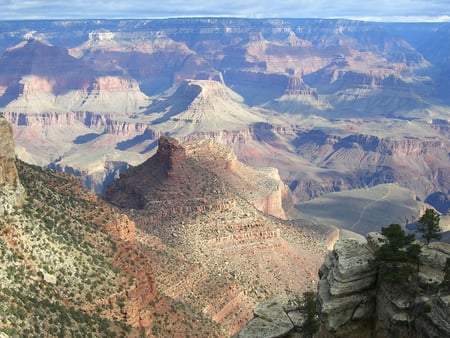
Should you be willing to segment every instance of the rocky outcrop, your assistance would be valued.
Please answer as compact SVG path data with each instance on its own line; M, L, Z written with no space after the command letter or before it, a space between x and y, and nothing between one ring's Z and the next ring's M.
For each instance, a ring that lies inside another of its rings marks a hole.
M0 115L0 147L1 151L0 156L0 184L15 185L18 181L18 173L15 164L15 160L14 143L12 129L10 124Z
M177 140L171 137L166 137L162 136L159 140L158 145L158 149L156 155L156 160L164 170L167 176L171 176L175 174L174 172L181 166L186 159L186 153L184 147L181 146Z
M378 278L376 270L367 263L374 258L372 251L380 245L380 235L372 232L368 237L368 242L361 242L351 239L337 241L333 250L327 254L325 261L319 272L321 279L318 286L319 315L324 325L322 329L322 336L339 337L386 337L397 336L404 337L415 335L422 337L446 336L450 334L449 307L449 294L439 289L439 285L443 278L443 270L446 259L450 257L450 245L445 243L434 243L424 246L420 255L420 265L415 290L383 281L377 284Z
M15 159L14 143L11 125L6 121L2 115L0 115L0 214L7 213L11 213L16 206L21 206L24 201L25 193L23 186L20 184L18 172L15 164L16 158Z
M135 223L128 218L125 214L114 214L115 217L111 217L106 224L103 225L103 229L110 234L112 237L117 238L123 241L127 241L133 243L135 242L136 238L135 239L136 228Z
M373 256L367 245L352 239L340 240L335 243L334 249L327 254L324 264L319 271L320 278L318 291L319 309L320 316L328 331L335 332L345 325L351 325L352 321L368 320L372 317L375 306L375 293L373 288L376 280L376 272L369 266L368 262Z
M294 330L294 325L291 319L284 309L282 302L275 300L270 301L259 304L254 310L254 317L234 338L244 338L261 337L259 338L284 337Z
M287 185L282 182L277 168L256 168L248 166L238 160L232 149L226 146L216 143L211 139L205 139L197 141L185 143L185 147L189 157L194 159L228 182L247 200L251 203L259 210L265 213L284 219L286 218L286 210L292 206L290 191Z

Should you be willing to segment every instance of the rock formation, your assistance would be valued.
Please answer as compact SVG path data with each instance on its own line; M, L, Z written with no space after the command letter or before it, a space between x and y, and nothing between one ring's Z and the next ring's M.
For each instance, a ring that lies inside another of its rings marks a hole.
M230 183L244 198L255 206L259 210L265 213L284 219L286 218L286 213L292 206L292 199L290 191L287 185L282 181L276 168L252 168L239 161L232 149L226 146L216 143L211 139L203 139L203 140L188 142L185 145L188 156L198 161L217 175Z
M283 302L275 300L271 300L260 304L254 309L254 318L234 337L239 338L245 338L258 337L262 338L279 337L284 337L289 335L294 329L293 319L291 317L295 311L291 311L291 314L285 310Z
M151 242L145 234L156 235L162 242L187 260L170 263L178 268L168 269L167 259L158 255L154 262L164 283L163 292L172 297L188 304L223 326L229 334L235 333L252 317L252 310L258 300L264 300L271 296L279 296L286 299L290 292L295 293L316 284L311 274L318 266L316 253L325 251L329 234L318 229L302 227L296 221L288 222L262 213L244 198L254 196L252 204L266 197L268 201L278 199L268 210L283 215L281 205L281 192L283 185L272 171L256 170L240 164L229 149L206 140L181 144L175 139L164 136L159 139L159 146L155 155L141 165L129 169L105 191L105 198L123 209L143 232L140 236L143 243ZM189 261L196 262L193 266L186 268Z
M25 192L20 182L15 162L16 160L14 148L14 140L11 125L0 114L0 214L7 213L11 213L15 207L19 206L23 203L25 196Z
M18 181L18 175L15 163L14 141L13 136L11 125L5 120L3 116L0 116L0 136L1 134L0 143L0 148L2 151L0 154L0 184L5 185L10 185L14 186Z
M335 244L334 249L328 253L322 266L319 272L320 281L318 290L319 308L320 316L328 331L335 332L339 329L347 324L362 322L370 322L374 313L375 305L375 295L374 286L376 279L376 273L373 269L369 267L368 261L374 256L367 246L358 242L357 240L350 239L348 240L338 240ZM360 336L365 336L362 332Z
M339 337L375 337L396 336L405 337L413 335L424 337L448 336L450 334L449 297L448 292L439 289L439 285L443 278L443 269L446 261L450 256L450 244L436 242L423 246L422 251L419 257L420 261L417 284L415 289L401 288L395 284L384 281L377 285L377 271L368 264L369 260L373 259L373 250L380 245L379 234L372 233L367 236L368 241L362 242L351 239L337 241L333 250L328 253L319 273L321 277L318 288L319 314L324 325L322 329L322 336Z
M285 211L283 207L290 207L290 193L288 188L281 180L276 169L272 168L266 168L258 169L249 167L238 161L231 149L207 139L188 142L182 145L174 138L161 136L158 142L158 149L155 155L145 163L121 175L121 180L110 186L105 193L105 198L122 207L138 209L145 208L147 199L150 203L148 195L153 195L154 183L143 186L135 181L142 177L151 175L159 184L167 185L167 194L173 196L176 192L168 188L179 189L184 175L188 175L187 187L195 197L189 195L189 200L179 205L180 211L185 214L197 210L202 210L204 205L214 205L218 203L214 196L220 193L227 194L220 185L215 186L216 191L211 196L204 192L212 188L205 186L203 191L199 191L199 186L204 186L204 182L193 182L195 171L208 169L212 181L217 181L215 175L233 186L241 195L258 209L264 212L285 219ZM173 212L166 209L158 212ZM183 199L181 191L178 199ZM217 207L222 208L220 202Z

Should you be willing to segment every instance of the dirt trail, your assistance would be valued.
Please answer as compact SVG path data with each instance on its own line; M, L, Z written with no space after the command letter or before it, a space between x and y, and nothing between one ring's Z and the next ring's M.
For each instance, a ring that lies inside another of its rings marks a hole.
M358 220L351 226L351 230L354 231L354 230L361 221L367 209L375 204L388 198L389 196L390 198L391 190L391 185L388 185L386 194L384 195L380 198L373 201L364 206L360 213Z

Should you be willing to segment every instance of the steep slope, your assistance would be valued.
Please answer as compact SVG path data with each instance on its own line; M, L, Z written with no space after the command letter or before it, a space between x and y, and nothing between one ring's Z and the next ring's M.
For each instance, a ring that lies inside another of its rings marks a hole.
M417 268L417 276L409 278L407 282L391 282L380 277L380 272L368 262L374 258L374 251L380 244L379 240L381 235L376 233L372 233L362 242L351 239L336 242L335 248L328 253L319 273L321 277L318 287L319 314L323 324L320 335L326 337L384 337L388 336L407 337L415 336L422 337L442 337L450 335L449 310L449 303L450 299L449 290L439 286L444 278L444 268L446 260L450 259L450 244L435 242L422 246L422 251L419 255L420 264Z
M13 136L12 129L11 125L0 114L0 136L2 134L0 148L2 149L2 153L0 155L0 184L9 185L15 185L18 181L18 175L17 170L15 166L15 153Z
M261 213L239 195L233 183L246 179L243 177L227 180L231 175L226 168L220 169L221 165L230 165L229 161L220 162L224 154L217 153L215 147L180 145L175 139L162 137L159 142L158 153L144 163L123 173L119 179L109 186L104 195L106 199L123 208L144 232L156 235L165 243L196 264L197 268L189 272L177 269L168 272L166 266L159 267L162 291L189 304L227 328L229 333L235 333L251 316L252 308L258 300L275 295L286 298L315 284L313 271L317 264L318 256L326 249L328 232L299 227L295 222L288 223ZM219 167L211 171L213 162ZM186 292L192 287L192 294ZM215 163L214 158L220 159Z
M16 207L20 207L24 201L26 195L22 185L20 183L17 170L15 164L15 160L14 143L11 125L0 115L0 162L0 213L5 214L12 211Z
M2 178L15 181L13 185L3 183L0 187L3 216L0 220L0 245L2 265L0 299L0 310L2 317L0 332L13 336L56 336L79 335L109 336L113 335L136 337L145 334L179 335L191 332L201 336L209 335L220 336L220 328L203 315L183 306L157 291L155 281L155 271L151 262L152 249L138 243L139 234L133 221L88 191L81 188L81 182L73 177L46 170L19 162L17 168L13 161L2 161ZM4 145L13 144L9 126L2 121L0 143ZM12 159L11 146L5 146L0 153L0 159ZM22 197L22 202L13 204L6 199L11 193ZM166 325L161 322L161 318L171 324Z

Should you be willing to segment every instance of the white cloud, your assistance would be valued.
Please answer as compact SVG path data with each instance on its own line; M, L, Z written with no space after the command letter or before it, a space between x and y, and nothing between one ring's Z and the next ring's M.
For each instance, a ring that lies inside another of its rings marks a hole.
M121 1L93 0L80 0L76 1L58 0L1 0L0 5L3 20L13 19L76 18L126 18L196 16L224 16L257 17L319 17L366 18L379 21L386 17L385 21L409 21L423 18L429 21L448 21L449 11L448 0L339 0L286 0L282 1L266 0L244 0L231 2L210 0L169 0L157 1L125 0Z

